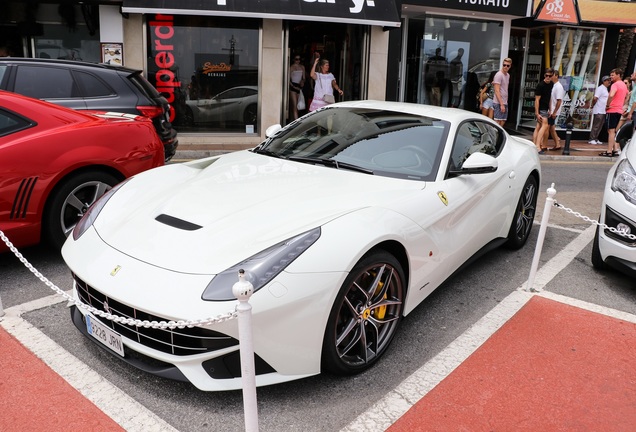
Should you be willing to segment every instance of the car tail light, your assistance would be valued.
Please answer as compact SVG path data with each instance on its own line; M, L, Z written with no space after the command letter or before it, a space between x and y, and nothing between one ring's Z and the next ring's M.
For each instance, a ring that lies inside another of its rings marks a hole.
M153 119L152 118L158 117L163 115L163 108L160 106L137 106L136 108L138 109L143 116Z

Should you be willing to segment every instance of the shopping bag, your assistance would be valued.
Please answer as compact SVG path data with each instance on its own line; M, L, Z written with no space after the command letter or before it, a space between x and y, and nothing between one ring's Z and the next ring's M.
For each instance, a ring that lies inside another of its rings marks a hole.
M303 93L302 90L299 94L298 98L297 109L300 111L305 110L306 108L305 98Z

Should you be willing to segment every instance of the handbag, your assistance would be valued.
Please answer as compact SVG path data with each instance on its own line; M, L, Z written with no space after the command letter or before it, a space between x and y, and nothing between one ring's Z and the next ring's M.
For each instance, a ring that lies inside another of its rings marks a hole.
M328 94L324 94L322 98L323 101L328 104L332 104L335 103L335 97L332 95ZM322 88L322 82L319 78L318 80L318 83L321 88Z
M335 103L335 98L333 95L325 94L323 97L323 101L329 104L331 104Z
M302 91L299 94L298 98L297 107L298 110L301 111L306 109L306 104L304 95Z

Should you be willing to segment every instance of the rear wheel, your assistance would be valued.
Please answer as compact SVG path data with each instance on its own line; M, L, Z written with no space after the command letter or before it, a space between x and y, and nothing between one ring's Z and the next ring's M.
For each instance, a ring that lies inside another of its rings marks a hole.
M537 181L533 175L528 177L522 190L507 238L506 246L511 249L520 249L526 242L530 233L535 215L537 198Z
M322 365L325 370L338 374L352 374L360 372L368 368L378 360L388 347L396 332L404 309L405 281L404 274L400 264L392 255L384 251L378 251L363 258L352 270L343 284L332 308L327 325L323 344Z
M55 189L49 199L42 222L43 230L46 239L53 247L60 248L77 223L95 201L121 180L110 174L101 172L84 172L67 179Z

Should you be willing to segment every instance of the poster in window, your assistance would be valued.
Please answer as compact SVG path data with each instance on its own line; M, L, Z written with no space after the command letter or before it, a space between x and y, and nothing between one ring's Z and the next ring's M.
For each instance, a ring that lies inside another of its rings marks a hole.
M117 66L123 66L123 43L101 43L102 63Z

